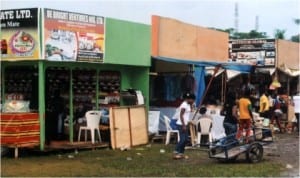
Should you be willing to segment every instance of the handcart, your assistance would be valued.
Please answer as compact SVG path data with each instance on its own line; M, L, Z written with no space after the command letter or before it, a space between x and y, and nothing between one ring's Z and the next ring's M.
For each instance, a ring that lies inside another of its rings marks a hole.
M269 144L273 142L272 131L268 128L264 128L260 129L260 132L257 132L257 129L253 128L253 135L246 139L246 137L242 137L242 138L238 140L235 138L235 134L230 135L221 139L214 141L210 143L208 153L209 153L209 157L212 158L219 160L221 162L231 162L235 161L238 157L238 156L242 154L246 154L246 158L249 163L257 163L261 161L263 157L263 146ZM249 140L249 142L245 142L245 140Z

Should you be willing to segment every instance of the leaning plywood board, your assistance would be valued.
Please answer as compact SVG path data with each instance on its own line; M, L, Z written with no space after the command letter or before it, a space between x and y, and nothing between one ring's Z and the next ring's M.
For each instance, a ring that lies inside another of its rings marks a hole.
M134 107L129 109L130 113L131 134L132 138L132 146L140 145L142 144L146 144L148 141L148 137L147 122L147 118L146 111L145 107Z
M110 111L110 123L111 141L111 145L113 149L124 147L130 147L131 145L129 123L129 113L128 108L124 108L111 108Z

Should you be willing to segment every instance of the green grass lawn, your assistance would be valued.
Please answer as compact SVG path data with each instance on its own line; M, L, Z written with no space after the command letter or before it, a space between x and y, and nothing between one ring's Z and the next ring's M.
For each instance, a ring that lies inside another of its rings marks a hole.
M144 146L133 148L128 151L112 150L108 149L90 150L81 151L77 154L74 152L38 154L33 152L21 155L19 159L16 160L11 157L6 157L2 158L1 172L1 176L70 176L74 177L83 176L144 176L153 176L158 177L167 176L171 177L176 176L213 177L242 176L244 177L249 176L253 177L280 176L280 164L267 159L257 164L249 164L244 160L243 156L235 163L225 164L209 158L207 152L196 150L187 150L186 153L190 159L180 160L172 160L172 152L175 145L167 146L160 144L155 144L150 147ZM164 149L166 153L160 153L160 149ZM70 155L75 158L69 158Z

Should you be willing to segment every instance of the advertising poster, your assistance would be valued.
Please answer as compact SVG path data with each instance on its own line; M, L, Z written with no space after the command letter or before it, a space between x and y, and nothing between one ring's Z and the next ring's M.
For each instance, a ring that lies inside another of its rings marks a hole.
M39 8L29 8L27 9L21 9L1 10L1 60L31 60L40 58L40 52L39 33L38 26Z
M262 67L274 67L275 65L276 54L275 43L275 39L254 39L252 40L233 40L229 42L229 54L230 62L245 63L255 65Z
M50 9L44 9L44 58L48 60L55 61L80 61L99 62L103 62L104 50L104 17L82 14Z

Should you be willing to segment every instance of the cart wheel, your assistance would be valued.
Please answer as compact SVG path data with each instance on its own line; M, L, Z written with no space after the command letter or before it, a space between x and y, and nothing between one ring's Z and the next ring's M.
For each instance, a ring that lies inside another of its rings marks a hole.
M247 150L246 154L246 158L248 162L253 163L257 163L261 161L263 157L263 148L261 144L257 143L252 143L254 144L251 144Z

